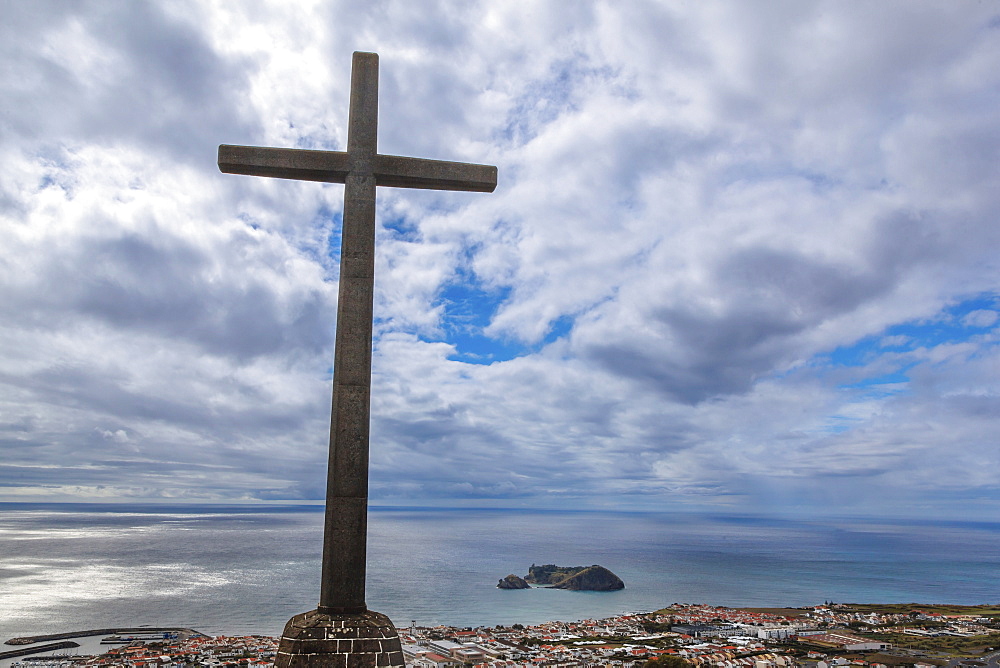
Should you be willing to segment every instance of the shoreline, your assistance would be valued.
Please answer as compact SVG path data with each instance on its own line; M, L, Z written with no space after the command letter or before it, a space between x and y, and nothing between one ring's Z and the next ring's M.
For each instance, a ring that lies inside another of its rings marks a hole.
M708 606L722 610L727 610L771 614L790 617L801 617L816 608L829 606L833 608L847 611L888 614L897 614L908 611L918 610L940 615L969 615L974 614L992 617L1000 617L1000 603L959 604L907 602L903 603L831 603L802 606L777 607L734 606L699 603L680 605ZM165 627L142 626L138 627L112 627L8 638L3 644L11 646L27 646L42 642L63 640L101 635L176 633L183 639L194 637L215 637L188 627L173 626ZM652 615L659 614L678 604L674 603L667 606L650 610L623 611L610 617L625 615ZM537 624L523 624L529 626L579 622L584 620L551 619ZM502 628L511 624L481 625L474 628ZM452 628L466 628L464 624L452 625L443 625ZM246 635L276 637L269 634L251 633ZM532 585L533 590L551 587ZM400 625L396 627L403 629L408 627Z

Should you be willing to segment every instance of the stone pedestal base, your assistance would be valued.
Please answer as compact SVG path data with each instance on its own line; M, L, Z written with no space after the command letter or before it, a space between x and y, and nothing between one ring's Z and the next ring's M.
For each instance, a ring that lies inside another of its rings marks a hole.
M387 616L371 611L353 614L329 614L314 610L293 617L287 622L280 641L275 660L275 668L404 668L404 660L399 639L395 628Z

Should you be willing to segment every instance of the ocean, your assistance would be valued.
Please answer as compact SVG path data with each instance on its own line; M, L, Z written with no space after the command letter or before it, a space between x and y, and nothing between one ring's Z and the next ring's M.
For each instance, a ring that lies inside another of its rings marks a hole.
M677 601L733 606L804 606L825 602L943 602L965 604L1000 603L1000 523L866 520L793 520L746 516L653 513L373 508L369 515L368 607L389 615L397 626L476 626L606 617L629 611L651 611ZM0 641L15 636L121 625L185 626L210 634L278 634L288 617L315 607L318 599L323 513L308 507L31 505L0 503ZM616 592L576 592L544 589L498 590L496 581L510 573L523 576L531 564L604 565L625 580L626 589Z

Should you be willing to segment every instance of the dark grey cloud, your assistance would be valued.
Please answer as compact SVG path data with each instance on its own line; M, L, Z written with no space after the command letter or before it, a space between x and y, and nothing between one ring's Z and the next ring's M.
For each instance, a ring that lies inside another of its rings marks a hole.
M198 15L181 18L158 3L33 3L30 9L15 3L5 5L2 54L7 65L2 82L6 100L3 118L6 132L43 147L85 143L120 145L135 144L154 155L195 164L206 170L214 169L214 149L223 133L245 134L259 125L246 111L247 86L254 63L222 55L206 41L208 37L197 25Z
M756 381L793 357L798 349L796 338L826 321L859 308L862 304L882 298L893 286L893 272L870 269L859 272L855 267L835 264L792 251L760 247L723 252L709 277L715 287L711 305L696 293L686 300L682 286L670 305L656 306L654 302L642 308L647 329L654 334L641 338L625 335L614 341L589 340L580 346L580 355L611 372L640 380L648 389L660 392L675 401L693 404L722 395L743 393L751 389Z

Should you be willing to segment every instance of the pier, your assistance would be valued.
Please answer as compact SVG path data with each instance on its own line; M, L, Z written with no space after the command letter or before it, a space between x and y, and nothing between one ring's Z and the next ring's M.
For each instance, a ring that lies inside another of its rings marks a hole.
M79 643L68 641L62 641L39 646L25 647L0 653L0 660L15 658L43 652L75 648L80 647Z
M11 638L4 642L8 645L29 645L35 643L81 637L101 635L144 634L169 633L174 632L183 637L201 636L208 637L204 634L189 628L167 627L139 627L133 628L111 627L112 628L95 629L52 634Z

